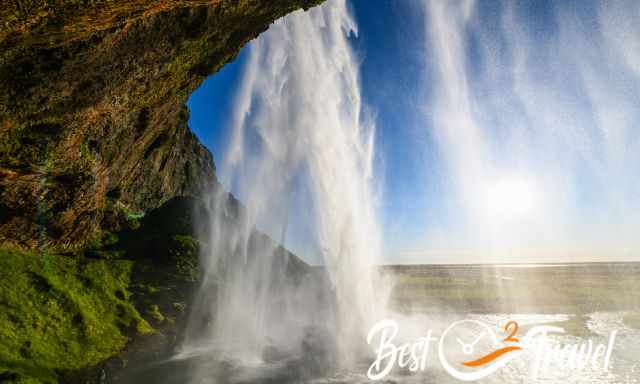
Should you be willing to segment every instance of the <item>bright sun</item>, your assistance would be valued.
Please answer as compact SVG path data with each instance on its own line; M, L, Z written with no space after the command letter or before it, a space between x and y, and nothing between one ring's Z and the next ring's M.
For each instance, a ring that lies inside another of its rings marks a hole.
M500 179L488 187L486 193L486 208L488 212L493 218L512 219L518 219L523 218L530 214L534 209L536 204L537 196L534 186L531 182L524 178L518 177Z

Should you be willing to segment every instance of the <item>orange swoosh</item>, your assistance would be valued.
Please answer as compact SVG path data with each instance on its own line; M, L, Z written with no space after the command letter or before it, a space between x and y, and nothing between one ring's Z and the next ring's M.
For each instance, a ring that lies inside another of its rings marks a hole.
M518 346L508 346L510 347L505 347L497 350L476 360L466 362L462 362L463 365L470 367L475 367L479 366L484 365L490 362L507 353L517 350L521 350L522 348Z

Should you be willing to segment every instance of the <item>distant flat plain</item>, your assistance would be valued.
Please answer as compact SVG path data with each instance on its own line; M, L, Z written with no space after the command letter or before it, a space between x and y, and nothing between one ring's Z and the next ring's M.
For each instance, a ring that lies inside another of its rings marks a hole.
M394 282L389 304L392 309L409 314L414 313L443 313L474 314L502 313L569 314L573 320L569 328L582 328L584 315L596 312L625 312L624 321L627 326L638 329L640 325L640 263L624 263L533 264L487 265L483 264L461 265L402 265L381 267L382 274Z

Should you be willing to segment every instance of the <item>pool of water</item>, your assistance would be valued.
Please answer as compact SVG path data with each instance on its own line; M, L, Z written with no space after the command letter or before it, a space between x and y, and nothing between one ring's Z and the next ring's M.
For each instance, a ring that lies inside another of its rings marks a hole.
M549 335L548 340L549 350L543 356L553 353L555 346L583 346L587 351L590 342L593 352L598 345L607 346L615 331L607 372L603 368L603 356L594 367L589 361L578 369L564 366L554 359L535 379L532 374L538 356L532 346L523 349L517 357L479 381L485 383L640 383L640 301L638 297L640 270L636 264L623 265L596 264L592 265L560 265L541 268L487 266L409 267L387 270L393 277L394 285L388 318L396 320L400 330L396 343L416 341L430 330L436 341L432 344L424 367L415 371L397 366L378 383L463 383L442 368L437 344L448 326L461 320L473 320L460 328L461 339L473 340L478 331L468 324L480 322L502 339L508 332L504 325L514 320L519 326L516 336L520 342L529 330L540 325L562 327L566 333ZM207 383L234 384L286 383L371 383L366 373L376 356L372 345L370 355L358 358L357 363L346 369L338 369L339 363L326 354L326 349L307 349L305 353L263 353L263 357L227 358L227 354L213 343L208 349L177 355L170 359L128 372L123 382L128 383L150 382L162 384ZM460 362L469 357L458 350L454 341L443 348L452 361ZM491 339L478 342L479 350L492 351ZM471 372L475 370L459 364L455 368L463 372Z

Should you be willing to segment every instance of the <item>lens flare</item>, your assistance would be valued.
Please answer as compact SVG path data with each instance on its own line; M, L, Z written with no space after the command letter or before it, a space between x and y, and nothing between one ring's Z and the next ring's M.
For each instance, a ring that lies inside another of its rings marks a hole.
M492 184L487 186L484 198L484 205L488 215L494 218L509 221L526 218L535 210L536 204L539 196L532 182L525 178L513 177L498 180Z

